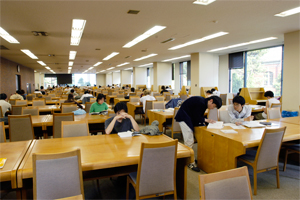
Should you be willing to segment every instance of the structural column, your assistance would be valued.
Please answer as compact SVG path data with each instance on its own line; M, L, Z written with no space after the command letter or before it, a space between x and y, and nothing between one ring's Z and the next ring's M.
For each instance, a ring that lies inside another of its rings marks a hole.
M132 72L132 70L121 70L120 75L121 86L126 85L132 84L131 76Z
M159 85L171 85L172 83L172 63L168 62L164 63L158 62L154 62L153 65L153 90L155 91L159 91L158 89Z
M136 85L147 85L147 67L134 67L133 70L133 86L136 87Z

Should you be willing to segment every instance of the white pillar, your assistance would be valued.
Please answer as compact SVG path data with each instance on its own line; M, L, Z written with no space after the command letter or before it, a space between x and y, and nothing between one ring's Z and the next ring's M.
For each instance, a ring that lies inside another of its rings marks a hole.
M229 58L228 54L220 56L219 57L219 81L218 88L221 93L224 94L229 92L229 62Z
M172 63L169 62L163 63L154 62L153 65L153 90L155 91L159 91L158 88L159 85L171 85L172 83Z

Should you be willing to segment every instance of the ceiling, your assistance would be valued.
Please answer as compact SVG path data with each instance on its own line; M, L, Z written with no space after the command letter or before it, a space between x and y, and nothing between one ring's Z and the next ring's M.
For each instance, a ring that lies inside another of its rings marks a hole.
M87 73L95 73L111 67L117 67L105 73L154 62L159 62L163 60L186 55L197 52L205 53L212 49L269 37L278 37L275 40L214 52L219 55L235 52L279 45L283 44L284 38L284 33L300 30L300 14L282 18L274 16L275 14L300 6L300 1L240 0L236 1L230 0L218 0L207 6L192 4L193 0L163 0L157 1L151 0L127 1L123 0L83 1L62 1L42 0L38 1L0 1L1 17L1 27L18 40L21 44L11 44L0 37L0 43L10 50L0 50L1 56L5 58L36 70L37 72L50 73L45 68L19 50L28 49L57 73L67 73L69 58L69 50L77 51L77 53L71 73L81 73L98 62L104 62ZM70 46L72 19L83 19L87 20L82 38L79 46ZM166 26L165 29L130 48L121 48L127 43L156 25ZM168 50L168 48L213 34L221 31L228 32L229 34L176 50ZM154 53L159 55L140 61L133 61L134 59ZM49 36L34 36L31 31L46 31ZM107 61L102 59L113 52L121 53ZM130 10L140 10L137 15L126 13ZM176 38L172 42L160 43L170 38ZM130 64L120 67L115 66L129 61ZM186 58L176 61L182 61L190 58ZM51 54L56 56L47 56Z

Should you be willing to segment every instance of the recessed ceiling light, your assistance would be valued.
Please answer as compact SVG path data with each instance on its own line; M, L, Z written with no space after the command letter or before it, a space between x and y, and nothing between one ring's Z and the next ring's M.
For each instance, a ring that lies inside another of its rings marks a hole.
M30 50L26 49L22 49L20 50L31 58L33 59L37 59L39 58L35 56Z
M138 58L133 61L138 61L149 58L150 57L152 57L157 55L159 54L149 54L149 55L139 58Z
M73 69L71 68L73 67L68 67L69 70Z
M70 45L77 46L79 45L82 35L86 22L86 20L77 19L73 19L72 24L71 36L71 40Z
M141 35L137 37L123 46L123 48L129 48L144 40L149 37L162 30L166 28L166 26L155 26L153 27Z
M92 66L97 66L103 63L101 62L98 62Z
M132 70L134 68L130 67L132 68L127 68L123 70Z
M51 68L47 66L45 68L49 70L51 70Z
M291 9L280 13L275 15L276 16L281 17L285 17L295 14L300 13L300 7L296 7L296 8Z
M183 58L190 57L190 55L184 55L186 56L177 57L165 60L161 61L163 62L166 62L179 59Z
M116 67L112 67L105 70L110 70L115 68Z
M68 66L73 66L74 62L70 61L69 60Z
M19 44L19 42L12 36L8 33L1 27L0 28L0 36L4 39L10 43L12 43Z
M211 3L215 1L216 0L197 0L192 3L194 4L205 5L209 5Z
M105 70L101 70L103 71L99 71L102 72L107 71Z
M128 62L123 63L116 66L119 67L120 67L131 63Z
M210 35L206 36L202 38L191 41L188 42L183 44L172 47L167 50L174 50L185 47L191 45L202 42L208 40L218 37L228 34L228 32L220 32Z
M138 67L142 67L150 65L154 64L153 63L150 63L146 64L138 66Z
M119 54L119 52L114 52L112 53L103 59L104 60L108 60L113 57Z
M116 70L118 71L113 71L116 72L120 72L120 70Z
M88 70L90 70L94 68L95 67L92 67L88 68Z
M227 46L228 47L223 47L215 49L210 50L207 52L212 52L219 51L232 48L243 46L252 44L257 43L263 42L275 39L278 39L275 37L268 37L270 38L266 38L252 41L248 42L241 43L233 45Z
M37 72L35 69L34 72Z
M70 51L69 56L69 60L74 60L76 56L77 52L78 51Z
M45 66L47 65L42 61L37 61L40 65Z

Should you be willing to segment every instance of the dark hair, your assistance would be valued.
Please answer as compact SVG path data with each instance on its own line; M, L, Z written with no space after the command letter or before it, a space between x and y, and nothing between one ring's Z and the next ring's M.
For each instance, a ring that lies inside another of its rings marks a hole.
M83 93L85 94L89 94L90 92L88 90Z
M131 92L135 92L135 88L133 86L131 89Z
M101 94L98 94L96 101L97 102L103 98L105 98L105 95Z
M26 92L22 89L20 90L22 95L26 94L24 93Z
M74 101L74 97L73 94L69 94L68 97L68 101Z
M212 92L213 92L217 89L212 88L211 91Z
M125 86L128 87L128 85Z
M264 97L274 97L274 93L271 91L267 91L264 93Z
M22 94L21 90L17 90L16 93L21 95Z
M124 110L127 114L127 105L125 104L126 103L120 102L116 104L114 108L114 112L117 113L119 111Z
M73 93L74 93L74 89L71 89L70 92Z
M166 86L166 90L167 89L170 87Z
M212 99L213 100L213 104L215 104L218 109L222 106L222 99L220 97L216 96L213 96L206 98L208 101Z
M206 93L212 94L212 91L208 90L207 89Z
M161 86L161 89L164 90L165 88L165 86Z
M44 89L44 87L42 86L40 86L40 89Z
M7 99L7 95L5 93L1 93L0 95L0 99L3 100Z
M245 105L245 100L243 96L235 96L233 99L233 103L237 103L243 105Z
M101 88L101 85L99 85L99 88Z
M122 88L123 89L125 89L124 85Z

